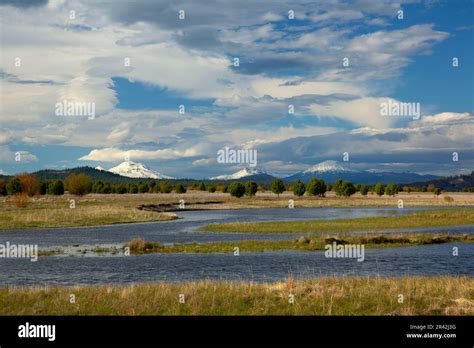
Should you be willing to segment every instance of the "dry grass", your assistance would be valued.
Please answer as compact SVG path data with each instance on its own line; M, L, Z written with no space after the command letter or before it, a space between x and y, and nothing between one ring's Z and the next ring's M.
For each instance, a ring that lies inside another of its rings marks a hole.
M89 287L79 286L68 288L0 288L0 315L474 315L474 281L472 277L408 277L394 278L372 277L328 277L303 280L296 280L289 278L286 282L264 283L208 281L173 283L142 284L127 286L111 286ZM76 304L69 303L70 294L76 295ZM185 303L179 303L179 295L184 293ZM294 303L289 303L289 294L294 295ZM403 304L398 302L400 293L404 298Z
M293 198L296 207L383 206L397 206L399 198L403 200L405 206L474 205L474 193L448 193L451 199L445 200L445 195L435 196L430 193L401 193L394 197L370 195L365 197L357 194L349 198L336 197L332 192L327 193L327 197L323 198L305 196L298 198L288 192L282 194L278 197L270 192L259 193L253 198L243 197L239 199L223 193L211 193L200 191L189 191L185 194L139 194L111 195L91 194L81 197L69 195L59 196L44 196L40 198L30 198L28 206L24 208L16 207L13 197L0 197L0 229L10 229L40 227L85 226L118 223L169 220L171 216L152 212L138 211L137 207L142 204L161 204L178 203L180 199L185 199L186 208L197 209L231 209L288 207L288 200ZM69 208L69 202L73 198L76 202L75 210Z
M170 220L175 219L176 215L172 213L159 213L139 210L133 207L116 204L110 201L111 204L106 204L85 198L79 198L72 196L66 196L61 199L57 198L39 199L32 199L27 208L18 208L13 206L13 202L9 201L0 203L0 229L11 229L45 227L62 227L102 225L120 223L142 222ZM71 199L75 199L75 207L71 209L70 204Z

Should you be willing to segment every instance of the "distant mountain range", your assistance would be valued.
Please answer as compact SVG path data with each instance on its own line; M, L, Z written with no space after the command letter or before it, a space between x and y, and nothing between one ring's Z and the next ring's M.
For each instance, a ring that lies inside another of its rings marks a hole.
M330 183L340 179L348 180L356 183L365 184L374 184L378 182L385 183L399 183L425 181L439 178L438 176L430 175L424 175L408 172L403 172L399 173L395 172L376 172L368 170L358 170L352 169L337 161L325 161L314 166L306 170L284 178L283 180L287 182L292 182L298 180L298 179L305 182L314 177L316 177Z
M446 191L459 191L467 187L474 187L474 172L468 175L462 175L442 178L434 175L424 175L408 172L399 173L391 172L376 172L368 170L355 170L344 164L336 161L326 161L294 174L281 179L286 183L290 183L299 180L306 182L312 178L320 178L331 184L337 179L349 180L355 183L368 184L372 185L378 182L385 183L395 183L419 187L432 184ZM45 180L59 179L63 180L71 174L84 173L94 180L108 181L112 183L119 182L131 182L137 179L161 179L178 180L183 182L216 181L255 181L262 184L268 184L277 177L260 168L245 168L232 174L216 176L206 180L194 179L175 179L147 167L143 164L130 161L126 161L108 170L99 166L95 168L89 167L81 167L59 170L42 170L32 173L39 178ZM7 179L11 176L0 175L0 178Z
M419 182L408 184L411 186L415 186L419 187L427 185L432 184L436 187L448 192L460 191L466 188L474 188L474 170L469 174L462 175L440 178L435 180L431 180L423 182Z

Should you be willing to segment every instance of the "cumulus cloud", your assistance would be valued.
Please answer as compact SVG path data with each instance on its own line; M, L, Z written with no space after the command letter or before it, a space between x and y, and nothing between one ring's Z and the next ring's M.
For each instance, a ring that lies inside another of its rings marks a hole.
M134 160L146 160L169 159L173 159L185 157L192 157L200 154L197 150L192 148L183 150L161 149L152 151L148 150L123 150L115 148L105 148L101 149L94 149L88 154L78 159L82 160L108 162L123 161L127 158Z

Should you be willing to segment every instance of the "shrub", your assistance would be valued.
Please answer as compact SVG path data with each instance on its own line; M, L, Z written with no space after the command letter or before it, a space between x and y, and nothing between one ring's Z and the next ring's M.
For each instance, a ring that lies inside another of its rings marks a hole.
M14 195L18 193L21 193L22 191L20 179L18 177L14 177L7 182L6 187L6 188L8 195Z
M165 180L160 182L159 187L161 193L168 193L172 192L173 188L173 187L169 181Z
M149 187L147 183L141 183L138 187L138 192L141 193L147 193L149 191Z
M379 196L382 196L383 195L385 191L385 187L381 183L377 183L374 188L374 192Z
M78 174L72 174L67 177L65 181L65 185L70 194L81 196L86 194L90 192L92 187L92 183L90 177L82 173Z
M327 189L325 182L321 179L313 178L308 182L307 187L307 191L310 195L323 197Z
M388 184L385 188L385 194L390 195L388 196L393 196L395 195L399 192L398 187L397 185L392 184Z
M233 182L235 183L231 183L228 188L228 192L233 196L238 198L242 197L245 193L245 187L242 183L238 182Z
M340 196L348 197L355 193L356 191L355 186L349 181L347 181L337 180L334 187L337 195Z
M112 188L109 182L105 182L100 192L101 193L106 194L110 194L112 192Z
M216 189L215 185L211 184L210 183L207 187L207 191L211 193L213 193L217 190Z
M198 188L200 191L206 191L206 187L204 183L201 182Z
M63 195L64 193L64 185L62 181L60 180L55 180L49 183L47 193L51 195Z
M7 195L6 185L5 181L1 180L0 181L0 196L4 196Z
M26 193L20 192L14 195L13 199L15 203L15 205L19 208L26 208L28 204L29 200L28 196Z
M255 181L245 182L245 195L249 196L250 197L255 196L256 193L258 189L258 186L256 182Z
M51 183L52 182L44 181L40 181L40 185L39 194L41 195L45 195L48 191L49 186Z
M100 181L95 181L92 186L92 192L95 193L100 193L102 191L103 185L102 181L98 180Z
M303 196L306 190L305 184L300 180L297 180L293 185L293 191L294 195L298 196L299 197Z
M19 178L22 191L24 193L31 197L35 195L38 195L40 191L40 183L38 179L34 176L30 174L22 174L17 177Z
M450 196L445 196L444 199L446 202L454 202L454 199Z
M433 193L437 196L439 196L441 194L442 190L439 188L435 188L433 191Z
M285 186L281 179L277 179L273 180L270 186L271 191L279 196L279 194L283 193L285 189Z
M178 193L186 193L186 188L183 184L179 183L175 186L175 192Z
M361 194L361 195L366 196L368 194L369 190L369 189L368 185L361 185L359 190Z
M134 184L130 184L128 188L128 193L130 193L134 194L138 193L138 185Z

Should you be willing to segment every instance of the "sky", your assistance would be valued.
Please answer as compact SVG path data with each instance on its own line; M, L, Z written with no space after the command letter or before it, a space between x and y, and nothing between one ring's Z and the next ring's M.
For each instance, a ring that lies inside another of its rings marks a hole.
M355 169L445 175L455 175L474 171L474 2L470 0L436 1L333 0L329 1L194 0L180 1L117 0L25 1L2 0L0 4L0 173L8 174L85 166L110 168L128 159L173 177L202 178L232 173L245 167L247 163L219 163L216 153L225 146L235 150L255 150L258 155L257 167L275 175L285 176L304 170L324 160L340 161ZM419 105L419 115L413 110L408 115L384 114L381 107L389 105ZM70 112L59 109L57 105L87 105L92 109Z

